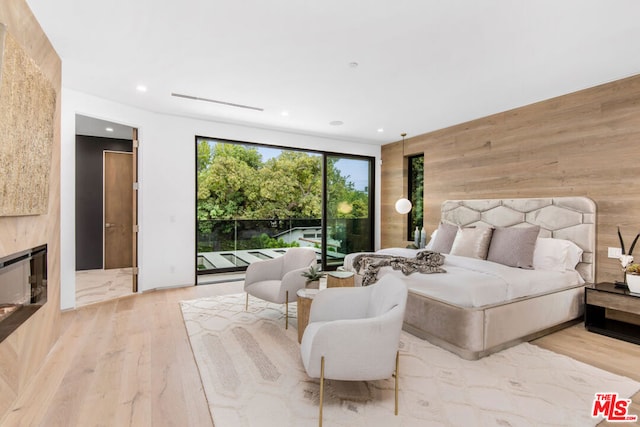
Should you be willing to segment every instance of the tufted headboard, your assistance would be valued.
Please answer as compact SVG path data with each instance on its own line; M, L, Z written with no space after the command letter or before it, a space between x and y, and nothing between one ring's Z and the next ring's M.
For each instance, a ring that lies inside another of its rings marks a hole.
M461 226L473 226L480 225L498 227L520 227L532 225L537 225L541 228L539 237L550 237L569 240L573 242L583 249L582 259L576 268L586 282L594 282L595 276L595 264L596 208L595 204L591 199L584 197L553 197L555 198L452 200L444 201L441 207L441 221Z

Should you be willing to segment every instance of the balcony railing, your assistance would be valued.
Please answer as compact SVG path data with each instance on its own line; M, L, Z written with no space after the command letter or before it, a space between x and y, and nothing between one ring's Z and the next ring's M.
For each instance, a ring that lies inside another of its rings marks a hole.
M251 262L283 256L288 247L311 247L317 250L319 263L321 261L322 235L322 224L320 219L289 219L249 220L234 219L230 220L216 220L198 221L197 248L197 270L205 273L244 270ZM358 239L358 233L353 234L353 230L367 229L368 219L337 219L329 222L327 229L327 265L341 265L345 254L357 250L370 250L368 242L365 249L360 248L363 239ZM361 242L354 245L354 241Z

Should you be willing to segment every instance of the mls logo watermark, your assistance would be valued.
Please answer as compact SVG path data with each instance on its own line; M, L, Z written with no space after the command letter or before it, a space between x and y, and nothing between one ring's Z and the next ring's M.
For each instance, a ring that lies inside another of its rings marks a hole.
M608 422L634 422L638 420L638 416L628 414L629 406L631 403L631 399L618 399L618 393L596 393L592 409L592 417L597 417L603 415Z

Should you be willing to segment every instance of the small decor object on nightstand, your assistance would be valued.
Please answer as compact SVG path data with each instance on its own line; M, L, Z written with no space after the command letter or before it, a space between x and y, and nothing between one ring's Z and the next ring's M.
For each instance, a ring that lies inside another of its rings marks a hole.
M625 274L625 280L622 282L615 281L615 285L618 287L625 287L627 284L627 267L632 263L634 259L632 255L634 249L637 242L640 237L640 233L638 233L634 239L627 255L624 243L621 232L618 226L617 233L619 238L621 249L622 254L619 259L622 269Z
M635 263L627 266L626 271L626 280L629 291L633 293L640 294L640 264Z
M627 281L627 267L631 265L633 261L633 256L624 254L619 257L619 258L624 274L624 281L622 282L617 281L616 280L615 285L622 288L626 287Z
M325 273L322 273L319 269L314 266L310 266L308 270L301 273L303 277L307 278L306 282L305 287L309 289L319 289L319 284L320 279L325 276Z

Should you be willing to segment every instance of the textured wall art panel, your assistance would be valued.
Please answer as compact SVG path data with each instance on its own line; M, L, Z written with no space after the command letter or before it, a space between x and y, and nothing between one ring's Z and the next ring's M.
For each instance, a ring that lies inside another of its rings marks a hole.
M4 32L4 44L0 75L0 216L38 215L46 213L48 208L49 178L54 130L54 116L56 105L56 93L52 84L22 48L2 26L0 32Z
M0 83L1 85L2 77L2 66L3 62L4 46L4 42L6 31L6 25L0 22Z

